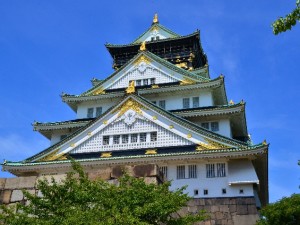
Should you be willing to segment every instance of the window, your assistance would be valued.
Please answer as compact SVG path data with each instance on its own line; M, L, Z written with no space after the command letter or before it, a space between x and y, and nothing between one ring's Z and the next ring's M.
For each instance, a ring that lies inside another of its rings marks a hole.
M155 37L151 37L151 41L154 41L155 39Z
M244 190L242 189L240 189L239 192L240 194L244 194Z
M194 195L198 195L199 193L197 189L194 190Z
M177 179L185 179L185 166L183 165L179 165L181 166L177 166Z
M68 135L61 135L60 137L60 141L61 140L65 139Z
M150 141L152 142L157 141L157 132L151 132L150 135Z
M208 195L208 189L204 189L203 193L204 195Z
M148 79L144 79L143 81L143 85L148 85Z
M96 107L96 117L100 116L102 113L102 107Z
M226 194L227 192L225 188L222 189L222 194Z
M197 166L195 165L189 165L188 168L188 178L197 178Z
M214 178L215 176L215 165L213 164L206 164L206 177L209 178Z
M160 169L165 178L167 178L168 172L168 167L167 166L164 166L160 167Z
M219 131L219 123L217 122L211 122L211 131Z
M209 123L207 122L203 123L201 123L201 127L202 127L209 130Z
M225 177L226 175L225 163L217 163L217 177Z
M199 97L193 97L193 108L195 108L199 107Z
M164 110L165 108L166 102L164 101L166 100L160 100L159 103L159 107L163 108Z
M88 108L87 111L87 118L93 118L94 108Z
M103 136L103 145L109 145L109 136Z
M120 142L120 135L114 135L113 138L113 144L119 144Z
M151 86L152 85L155 84L155 78L151 78L150 81Z
M122 143L124 144L128 143L129 137L129 135L122 135Z
M140 142L146 142L146 137L147 133L141 133L140 136Z
M141 80L136 80L136 86L141 86Z
M185 109L190 108L190 99L188 98L183 98L183 108Z
M159 40L161 38L158 36L156 36L156 40Z
M137 143L137 139L138 135L136 134L131 134L131 143Z

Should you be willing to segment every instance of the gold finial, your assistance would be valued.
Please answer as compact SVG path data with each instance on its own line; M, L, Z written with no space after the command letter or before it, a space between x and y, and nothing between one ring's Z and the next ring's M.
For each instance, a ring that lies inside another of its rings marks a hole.
M267 145L267 141L265 139L262 144L265 145Z
M229 104L232 105L234 104L234 101L232 100L230 100Z
M242 99L240 103L240 104L244 105L242 104L245 104L244 100Z
M146 45L145 41L143 41L140 47L141 52L142 51L145 51L146 49Z
M158 15L157 12L154 16L153 21L154 25L156 23L158 23Z
M136 92L135 91L135 87L134 83L135 85L134 81L131 81L129 84L128 88L126 90L127 95L128 94Z

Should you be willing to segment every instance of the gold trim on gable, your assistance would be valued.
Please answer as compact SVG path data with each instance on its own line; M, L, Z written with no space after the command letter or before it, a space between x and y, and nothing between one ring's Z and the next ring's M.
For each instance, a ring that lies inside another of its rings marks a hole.
M119 117L123 115L124 113L130 109L134 110L136 112L141 115L142 115L142 110L140 110L144 107L139 103L138 102L131 100L133 99L129 99L120 106L111 113L113 113L119 111L118 116Z
M101 154L102 159L103 158L107 158L112 157L112 152L104 152L102 153Z
M145 153L146 155L157 154L157 149L149 149L148 150L147 149Z
M184 78L180 83L180 85L187 85L192 84L196 84L196 81L193 80L188 78Z
M151 60L143 55L142 55L136 59L133 64L136 66L140 64L142 62L147 63L145 64L150 64Z

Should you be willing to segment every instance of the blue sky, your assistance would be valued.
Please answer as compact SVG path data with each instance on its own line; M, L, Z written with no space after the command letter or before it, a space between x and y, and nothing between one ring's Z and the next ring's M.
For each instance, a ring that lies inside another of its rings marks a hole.
M254 142L258 143L266 139L270 143L269 160L269 173L270 201L274 202L284 196L299 192L300 178L297 162L300 158L298 139L300 101L297 99L300 95L299 83L300 79L300 24L291 31L277 36L272 35L271 23L279 16L284 15L295 7L295 0L267 0L263 1L253 0L205 1L201 0L189 1L159 1L113 0L109 1L85 0L54 0L50 1L30 0L23 1L15 0L1 0L0 5L0 98L1 102L0 117L0 162L4 159L15 161L21 160L47 147L49 142L37 132L33 132L31 124L35 120L40 122L61 121L76 118L74 113L59 97L60 93L79 94L91 86L90 80L94 77L101 79L111 74L112 59L104 46L106 42L118 44L128 43L132 41L150 26L155 12L159 14L160 23L177 33L184 35L191 33L198 28L201 32L201 43L208 57L212 79L224 73L228 98L238 102L243 98L246 103L246 112L249 132ZM0 177L6 177L10 175L0 171Z

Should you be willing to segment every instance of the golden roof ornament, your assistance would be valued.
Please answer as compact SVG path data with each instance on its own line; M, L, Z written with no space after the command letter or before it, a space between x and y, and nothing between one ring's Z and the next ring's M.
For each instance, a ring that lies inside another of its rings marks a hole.
M136 92L135 91L135 86L134 81L131 81L129 84L128 88L126 90L127 95L128 94Z
M160 22L158 20L158 16L157 12L154 16L153 20L153 24Z
M234 101L232 100L230 100L229 104L232 105L234 104Z
M146 43L147 42L143 41L140 47L141 52L142 51L145 51L146 49Z

